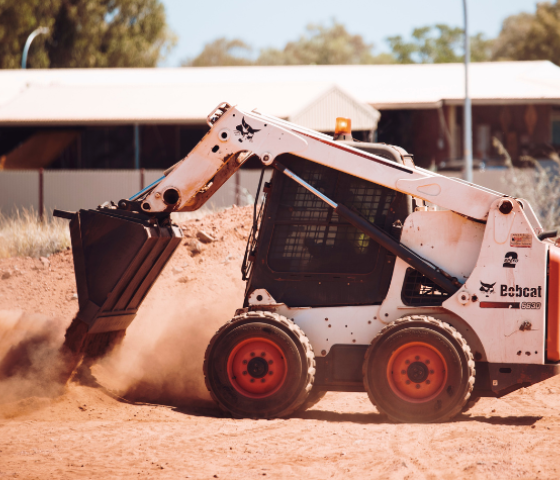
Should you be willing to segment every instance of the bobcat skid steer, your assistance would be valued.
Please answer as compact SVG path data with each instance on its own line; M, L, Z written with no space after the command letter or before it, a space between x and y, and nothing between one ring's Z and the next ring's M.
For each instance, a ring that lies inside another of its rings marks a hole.
M350 142L350 132L342 126L334 138L255 111L245 111L224 102L207 117L211 129L187 157L170 169L162 179L125 201L75 213L57 212L70 220L80 311L67 332L66 347L79 355L97 356L122 338L150 287L180 242L181 232L170 220L170 212L198 210L251 155L275 169L271 181L264 185L261 206L257 207L242 269L247 288L235 314L213 337L204 356L204 373L207 387L217 404L235 417L267 418L287 416L315 404L327 391L366 392L379 411L394 420L404 422L438 422L452 418L481 396L500 397L560 373L560 250L551 239L557 232L544 232L528 202L413 166L412 157L399 147Z

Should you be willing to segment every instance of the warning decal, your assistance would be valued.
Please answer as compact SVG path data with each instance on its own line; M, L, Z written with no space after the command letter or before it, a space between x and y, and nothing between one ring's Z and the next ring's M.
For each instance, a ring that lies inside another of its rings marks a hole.
M513 233L511 236L510 246L518 248L532 248L532 235L525 233L521 234Z

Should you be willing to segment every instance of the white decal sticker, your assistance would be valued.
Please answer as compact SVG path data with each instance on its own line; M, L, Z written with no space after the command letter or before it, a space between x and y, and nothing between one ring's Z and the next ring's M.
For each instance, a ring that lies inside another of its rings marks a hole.
M522 234L513 233L511 236L510 246L518 248L532 248L532 235L524 233Z

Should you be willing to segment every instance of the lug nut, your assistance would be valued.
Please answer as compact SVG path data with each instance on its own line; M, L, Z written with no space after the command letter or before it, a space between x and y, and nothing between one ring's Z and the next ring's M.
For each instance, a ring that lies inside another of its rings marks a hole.
M269 360L268 363L270 365L274 364L273 363L273 360Z
M434 370L430 370L430 374L434 374L435 373Z
M416 355L418 356L415 356L415 360L418 360L416 361L420 360L420 356Z
M262 378L261 381L261 383L265 383L266 380L264 379L266 378Z
M428 358L425 362L426 364L430 364L430 360Z
M254 357L255 355L254 351L253 353L252 351L250 354L251 357Z
M272 375L273 373L273 371L269 371L269 375Z
M247 374L247 371L243 371L242 374L245 375Z
M251 378L250 381L252 383L254 383L254 378Z
M406 372L403 368L403 370L401 370L401 374L404 374L402 375L406 374Z
M243 363L245 365L248 363L247 360L243 360L242 364Z
M416 389L420 389L420 384L416 384Z
M411 383L410 380L406 380L405 384L406 383L408 385Z
M431 383L430 380L426 380L426 384L430 385L429 384Z
M261 357L265 357L266 355L265 351L264 353L263 351L261 354Z
M409 365L407 364L410 364L410 362L411 361L407 360L406 359L405 364Z

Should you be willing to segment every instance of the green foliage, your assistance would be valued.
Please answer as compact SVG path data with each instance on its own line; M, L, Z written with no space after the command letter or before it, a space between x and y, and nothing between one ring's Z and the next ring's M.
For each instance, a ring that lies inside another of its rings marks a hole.
M554 4L548 3L538 3L535 15L524 13L508 17L503 23L501 32L495 42L492 55L493 60L549 60L560 66L560 0L557 0Z
M379 58L372 55L373 44L366 43L361 35L351 35L342 24L333 21L331 26L326 26L311 24L306 27L306 33L294 42L288 42L282 51L271 48L262 50L256 63L260 65L313 65L367 64L378 63Z
M330 26L326 26L311 24L306 27L306 34L302 35L297 41L288 42L283 49L267 48L260 51L257 60L251 60L252 49L240 39L229 40L221 38L207 44L198 56L183 63L184 66L251 65L299 65L354 64L395 63L390 54L372 55L373 45L366 43L361 35L351 35L342 24L333 21Z
M183 66L191 66L195 67L210 66L226 66L249 65L253 63L249 58L253 50L244 42L238 39L228 40L225 38L219 38L205 45L203 50L198 56L183 63Z
M406 42L401 35L387 38L392 54L397 63L407 64L414 63L455 63L463 61L463 29L442 24L438 24L433 27L428 26L414 29L410 40ZM492 40L486 40L480 32L476 36L470 37L471 47L471 61L485 61L489 59Z
M0 68L19 68L24 45L29 34L38 26L49 27L49 33L38 37L33 41L28 58L28 66L34 68L137 67L154 67L175 43L175 38L167 27L164 8L159 0L0 0Z

